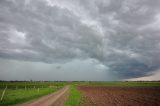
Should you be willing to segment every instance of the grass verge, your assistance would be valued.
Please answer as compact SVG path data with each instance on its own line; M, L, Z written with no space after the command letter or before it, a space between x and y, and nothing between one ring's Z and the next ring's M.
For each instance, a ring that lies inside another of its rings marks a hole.
M80 92L75 85L71 85L70 87L70 91L69 96L65 104L65 106L78 106L79 103L82 97L81 93Z

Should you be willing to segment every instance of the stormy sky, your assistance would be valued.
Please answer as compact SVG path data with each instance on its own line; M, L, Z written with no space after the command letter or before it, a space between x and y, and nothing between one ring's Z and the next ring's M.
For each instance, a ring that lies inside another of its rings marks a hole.
M117 80L134 79L159 80L160 76L160 4L160 0L0 0L0 80L83 80L100 81Z

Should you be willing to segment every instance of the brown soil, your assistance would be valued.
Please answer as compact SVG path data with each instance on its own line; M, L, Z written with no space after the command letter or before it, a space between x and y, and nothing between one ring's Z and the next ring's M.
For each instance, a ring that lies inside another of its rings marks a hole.
M20 105L21 106L63 106L66 99L69 93L69 86L67 86L62 89L56 92L44 97L40 98L39 99L30 101Z
M160 88L146 87L102 87L84 86L80 86L79 89L86 97L88 102L90 102L89 105L84 104L86 105L84 106L90 106L91 103L97 106L160 106Z
M84 95L81 97L81 99L77 106L98 106L95 104L91 101Z

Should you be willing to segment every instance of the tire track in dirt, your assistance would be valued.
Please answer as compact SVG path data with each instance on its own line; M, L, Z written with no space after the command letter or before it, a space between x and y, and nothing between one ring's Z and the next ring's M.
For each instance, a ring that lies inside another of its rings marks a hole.
M67 99L69 92L69 86L65 86L65 87L59 90L58 91L53 93L41 98L34 100L30 101L20 105L21 106L63 106L66 99Z

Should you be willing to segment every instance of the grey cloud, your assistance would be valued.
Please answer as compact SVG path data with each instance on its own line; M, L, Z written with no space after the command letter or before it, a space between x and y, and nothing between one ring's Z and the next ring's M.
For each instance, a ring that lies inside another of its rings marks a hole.
M31 61L40 62L52 63L63 62L67 62L71 61L75 59L88 59L92 58L98 61L105 66L109 67L109 70L117 75L121 76L122 79L136 77L144 76L153 71L159 69L160 64L160 35L159 37L160 31L153 23L156 23L156 21L160 20L156 18L159 13L160 16L159 7L160 4L159 0L136 0L132 1L128 0L119 1L115 0L102 0L96 1L80 0L76 1L68 0L60 0L62 1L54 0L23 0L1 0L0 3L0 57L10 59Z
M82 81L82 80L91 81L95 81L114 80L118 80L118 77L112 76L112 73L108 72L110 71L96 70L97 63L92 63L91 60L76 60L70 61L64 64L65 63L59 64L50 64L39 62L33 62L10 60L0 59L0 64L1 70L0 79L3 80L39 80L44 80L57 81L55 80L63 81L61 80L70 81L77 80ZM58 68L57 70L57 66L61 66L61 68Z

